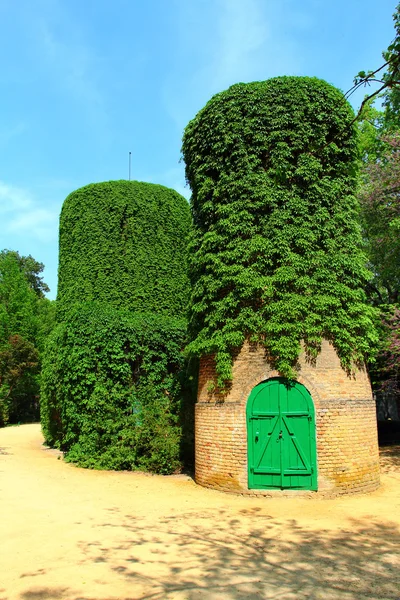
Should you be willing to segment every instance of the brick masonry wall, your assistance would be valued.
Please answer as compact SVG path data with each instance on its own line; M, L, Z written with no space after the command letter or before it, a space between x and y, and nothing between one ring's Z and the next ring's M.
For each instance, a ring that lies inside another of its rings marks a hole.
M304 354L300 356L297 380L307 388L313 398L316 414L318 481L318 492L309 492L290 490L249 490L247 483L247 443L246 404L251 391L257 384L280 374L271 369L262 347L245 344L234 361L232 386L223 396L215 388L215 371L213 357L204 357L200 363L198 397L195 422L196 466L196 481L202 485L226 491L256 495L313 495L330 496L340 494L372 491L379 486L379 459L375 405L367 373L359 369L353 377L349 377L341 367L335 351L331 344L324 342L320 353L314 365L306 361Z

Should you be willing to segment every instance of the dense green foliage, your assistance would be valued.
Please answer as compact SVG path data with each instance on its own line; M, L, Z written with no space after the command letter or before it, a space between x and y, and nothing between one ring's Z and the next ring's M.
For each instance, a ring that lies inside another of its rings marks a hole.
M378 159L367 161L362 171L363 181L359 194L362 210L362 222L366 247L374 277L370 284L370 289L374 292L376 304L396 304L400 302L400 150L400 134L389 136L382 135L385 146L381 151Z
M384 78L386 84L384 101L385 109L385 116L386 124L393 130L398 130L400 127L400 41L400 4L397 4L395 12L393 16L395 31L395 36L388 49L382 54L387 64L387 69Z
M7 339L10 335L18 333L31 342L35 340L38 325L36 314L37 297L29 285L24 274L21 270L17 259L14 252L2 251L0 255L0 334L2 339Z
M292 376L302 339L311 358L318 354L322 337L332 341L345 368L351 369L352 364L363 360L372 352L377 336L373 325L374 309L366 304L363 289L370 274L365 270L365 257L361 249L358 204L354 196L357 175L358 153L351 108L338 90L321 80L304 77L283 77L250 84L238 84L213 97L186 128L183 141L183 155L186 165L186 176L192 190L192 212L194 221L190 265L193 286L190 325L192 339L189 349L197 355L215 353L220 385L231 378L232 354L249 338L264 344L271 361L283 375Z
M369 302L379 309L381 318L378 355L376 361L369 368L373 389L378 392L383 391L392 395L400 395L400 341L399 334L400 298L399 294L400 276L400 203L399 197L400 183L400 134L393 129L393 118L387 119L387 114L367 105L367 111L362 114L359 122L361 151L363 162L359 192L362 232L370 269L373 275L366 288Z
M71 312L67 321L58 325L49 339L43 367L42 379L41 420L46 441L66 451L66 459L90 468L127 469L139 468L162 473L170 473L180 467L182 438L181 413L184 407L184 364L182 350L186 335L186 321L152 314L134 315L130 312L95 303L83 303Z
M15 251L3 250L0 254L0 426L10 423L35 420L39 419L39 381L40 357L46 338L54 324L54 303L45 298L43 292L49 290L39 274L43 271L43 265L34 260L31 256L25 257Z
M366 103L356 123L358 138L359 153L362 167L369 163L376 162L380 157L382 153L386 148L386 145L379 132L383 129L385 121L383 111L376 108L372 99ZM361 177L363 180L363 174L361 168Z
M14 257L29 286L39 298L45 298L45 293L51 291L47 284L43 280L43 276L41 275L44 269L44 264L37 261L30 255L26 256L22 256L16 251L7 250L2 252L2 254L7 253L8 256Z
M186 265L186 239L190 222L190 214L187 201L175 191L159 185L132 181L113 181L88 185L70 194L64 202L60 220L60 252L59 261L58 310L59 320L64 320L67 311L72 309L76 301L101 301L119 308L177 316L181 316L186 310L188 299L188 281Z
M39 419L39 388L38 384L39 362L39 353L33 344L17 334L10 336L0 347L0 426L12 423L35 421Z
M137 182L117 181L90 185L71 194L64 203L60 223L60 254L57 316L59 323L47 345L42 377L41 420L46 442L64 449L67 459L86 467L114 469L142 469L169 474L180 467L183 455L187 460L193 441L190 437L191 418L190 385L183 356L187 326L186 315L189 292L186 245L191 220L188 202L174 191L158 185Z
M373 273L373 279L368 283L367 290L369 301L379 308L381 319L380 328L379 352L375 363L369 368L373 389L400 397L400 342L399 333L400 299L399 294L400 272L400 206L399 201L400 179L400 4L397 4L394 15L395 37L383 54L384 64L374 71L359 73L355 80L355 88L375 80L380 86L364 99L358 114L358 127L360 131L361 154L363 163L359 192L362 230L370 268ZM379 95L383 105L382 112L376 109L371 102Z

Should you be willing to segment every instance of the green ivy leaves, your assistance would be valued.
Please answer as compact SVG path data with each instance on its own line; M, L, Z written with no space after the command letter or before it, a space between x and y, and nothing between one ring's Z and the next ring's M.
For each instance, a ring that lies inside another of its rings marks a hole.
M283 375L292 378L303 340L307 354L315 355L323 337L333 342L346 369L372 353L376 338L373 322L375 317L373 309L365 305L363 288L369 276L361 248L357 203L354 197L357 168L357 149L351 108L338 90L321 80L305 77L280 77L268 81L236 85L213 97L188 125L184 134L182 151L186 166L186 176L193 192L191 203L194 225L189 251L192 286L189 351L196 355L215 354L220 386L231 378L232 354L249 338L264 344L272 362Z
M136 315L97 303L80 303L69 315L68 321L59 325L49 338L43 363L41 407L42 428L47 442L60 447L66 452L66 459L91 468L120 469L142 469L169 474L181 466L181 434L180 415L184 394L184 379L182 375L184 364L182 349L186 340L186 321L152 314Z
M190 213L187 201L174 190L155 184L132 181L113 181L89 185L70 194L63 205L60 221L60 242L58 304L58 318L62 321L75 303L82 301L103 301L118 308L126 308L130 310L177 316L184 315L187 309L189 284L187 272L186 246L190 223Z
M41 420L46 442L61 447L66 453L66 459L90 468L125 469L139 468L168 474L180 467L184 445L192 446L181 426L189 421L181 407L192 392L185 392L187 380L183 355L187 327L186 316L189 293L186 244L191 220L188 202L173 190L154 184L123 181L115 181L89 185L74 192L64 202L60 223L60 253L57 307L58 325L48 342L43 365L41 407Z

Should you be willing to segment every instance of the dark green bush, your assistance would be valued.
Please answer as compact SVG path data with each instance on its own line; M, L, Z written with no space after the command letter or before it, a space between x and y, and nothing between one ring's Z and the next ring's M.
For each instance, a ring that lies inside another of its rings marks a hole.
M60 242L58 299L58 318L61 322L78 301L100 301L116 307L136 311L178 316L184 315L188 304L189 286L186 262L187 237L191 218L187 201L174 190L155 184L132 181L112 181L85 186L70 194L64 202L60 220Z
M264 344L271 361L284 376L293 377L302 339L311 358L319 353L322 337L332 341L344 367L348 369L372 353L376 339L373 309L366 305L363 289L370 274L366 271L358 220L358 205L354 195L357 172L357 147L353 124L354 112L337 89L319 79L304 77L281 77L262 82L236 85L213 97L188 125L183 138L183 155L186 165L186 176L192 190L192 208L194 231L190 247L190 268L193 287L190 318L191 352L198 355L215 354L220 386L231 377L232 354L240 348L246 338Z
M181 446L182 440L181 413L185 406L185 365L182 352L186 337L186 321L152 314L137 315L98 303L81 303L71 312L67 321L58 325L48 342L42 373L41 419L46 442L65 451L67 459L85 467L109 469L142 469L162 473L171 473L180 467L182 457Z
M60 222L60 255L57 312L58 325L47 345L42 372L41 420L46 442L65 451L66 459L90 468L129 469L139 468L161 473L170 473L180 467L182 459L190 455L192 441L190 431L192 410L190 384L182 352L186 339L186 315L189 293L186 244L191 220L188 202L174 191L158 185L123 180L89 185L72 193L64 202Z

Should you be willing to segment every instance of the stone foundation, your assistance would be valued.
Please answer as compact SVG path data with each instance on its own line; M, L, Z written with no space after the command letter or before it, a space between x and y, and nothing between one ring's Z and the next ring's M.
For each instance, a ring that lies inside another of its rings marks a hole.
M228 393L224 395L215 392L215 369L213 357L204 357L200 363L198 395L195 425L195 448L196 482L204 486L237 493L256 495L318 495L325 496L372 491L379 486L379 457L377 433L376 410L367 373L363 370L358 370L354 377L349 377L341 367L336 353L332 345L325 341L315 365L308 363L303 355L299 356L300 370L296 380L307 388L314 402L316 414L318 492L308 492L292 490L256 490L248 488L246 404L251 391L257 384L280 374L270 368L263 348L246 343L234 361L232 385Z

